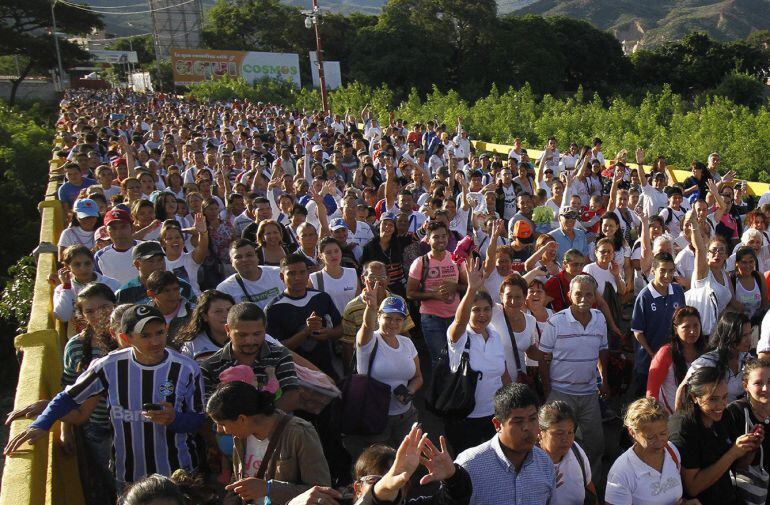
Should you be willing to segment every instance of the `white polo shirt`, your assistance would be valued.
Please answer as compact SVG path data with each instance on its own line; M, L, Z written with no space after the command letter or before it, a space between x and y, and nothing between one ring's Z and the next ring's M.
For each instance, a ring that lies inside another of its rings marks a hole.
M552 389L568 395L590 395L597 393L597 367L599 352L608 348L606 320L599 310L591 309L591 319L586 328L572 316L571 308L567 308L553 315L546 324L540 337L539 349L553 355L550 367L550 377Z
M608 474L605 501L614 505L675 505L683 494L683 490L679 465L673 460L669 451L665 450L662 470L660 473L642 461L631 447L615 460ZM669 446L679 460L681 461L678 449L669 442Z

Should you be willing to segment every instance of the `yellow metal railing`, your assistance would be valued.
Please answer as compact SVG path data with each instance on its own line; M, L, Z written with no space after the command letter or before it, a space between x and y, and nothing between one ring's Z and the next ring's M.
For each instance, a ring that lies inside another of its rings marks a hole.
M60 382L62 371L62 353L66 335L53 317L52 308L53 287L49 281L49 276L57 272L57 261L56 252L41 252L37 259L37 268L31 314L27 332L15 338L15 346L23 355L14 404L16 410L41 399L50 399L61 390ZM48 437L6 459L0 491L0 505L80 505L84 503L76 456L63 453L59 441L60 430L58 422ZM54 177L60 164L52 162L45 200L39 206L41 217L40 243L56 245L64 223L61 204L56 198L58 183ZM19 420L12 423L10 437L14 436L30 424L30 420Z

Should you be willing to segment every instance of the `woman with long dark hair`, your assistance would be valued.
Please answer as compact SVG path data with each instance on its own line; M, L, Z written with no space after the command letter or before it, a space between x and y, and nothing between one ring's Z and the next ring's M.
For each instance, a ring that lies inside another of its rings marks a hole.
M680 451L682 481L686 496L698 499L702 505L735 505L743 503L731 481L730 470L736 463L748 463L762 441L762 436L754 433L744 434L731 441L722 419L728 403L728 384L723 370L717 367L699 367L687 378L680 406L669 424L671 434L669 438Z
M225 327L229 310L235 303L233 297L228 294L215 290L207 290L202 293L188 323L180 330L175 339L175 344L179 347L181 352L199 361L204 359L221 349L229 340Z
M706 344L706 340L701 331L700 316L696 308L685 306L677 309L672 316L674 335L670 343L663 345L657 352L653 358L650 366L647 383L647 396L654 398L671 414L675 411L676 394L677 388L682 382L691 363L703 353Z
M218 432L233 436L233 482L226 486L226 490L246 501L253 501L269 496L273 503L285 503L315 485L329 486L331 482L329 470L317 432L311 424L301 418L289 415L276 408L273 401L274 394L258 390L250 383L235 381L221 384L208 400L206 411L216 425ZM274 450L271 454L267 453L268 445L274 445ZM249 464L261 460L258 466Z

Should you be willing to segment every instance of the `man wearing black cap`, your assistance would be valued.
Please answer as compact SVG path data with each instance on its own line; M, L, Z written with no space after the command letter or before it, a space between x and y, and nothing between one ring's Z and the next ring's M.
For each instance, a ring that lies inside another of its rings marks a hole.
M155 473L169 477L178 468L192 473L199 465L195 441L191 434L199 429L204 419L204 386L200 368L194 360L166 347L166 326L164 317L156 308L145 305L137 305L125 311L122 317L119 337L128 347L113 352L93 362L74 384L56 396L32 425L13 439L6 450L13 452L26 442L32 442L44 436L54 423L95 395L106 394L110 407L110 417L115 436L113 440L113 465L118 495L128 483L134 482Z
M147 280L153 272L165 270L165 253L158 242L148 241L140 243L133 248L132 254L134 266L140 273L137 277L124 284L116 293L118 303L149 303L150 299L146 286ZM190 302L194 304L196 299L189 283L178 278L182 296Z

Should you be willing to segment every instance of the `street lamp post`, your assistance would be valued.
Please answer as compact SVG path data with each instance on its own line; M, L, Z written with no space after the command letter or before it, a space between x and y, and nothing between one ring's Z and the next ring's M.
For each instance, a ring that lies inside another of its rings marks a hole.
M325 77L323 62L323 53L319 27L321 15L317 0L312 0L312 11L302 11L306 15L305 24L307 28L314 27L315 31L317 51L316 51L320 85L321 89L321 97L323 110L326 114L329 112L327 91Z
M57 25L55 15L55 6L57 0L53 0L51 4L52 30L57 60L59 77L59 85L62 91L64 88L64 74L60 50L57 32Z

